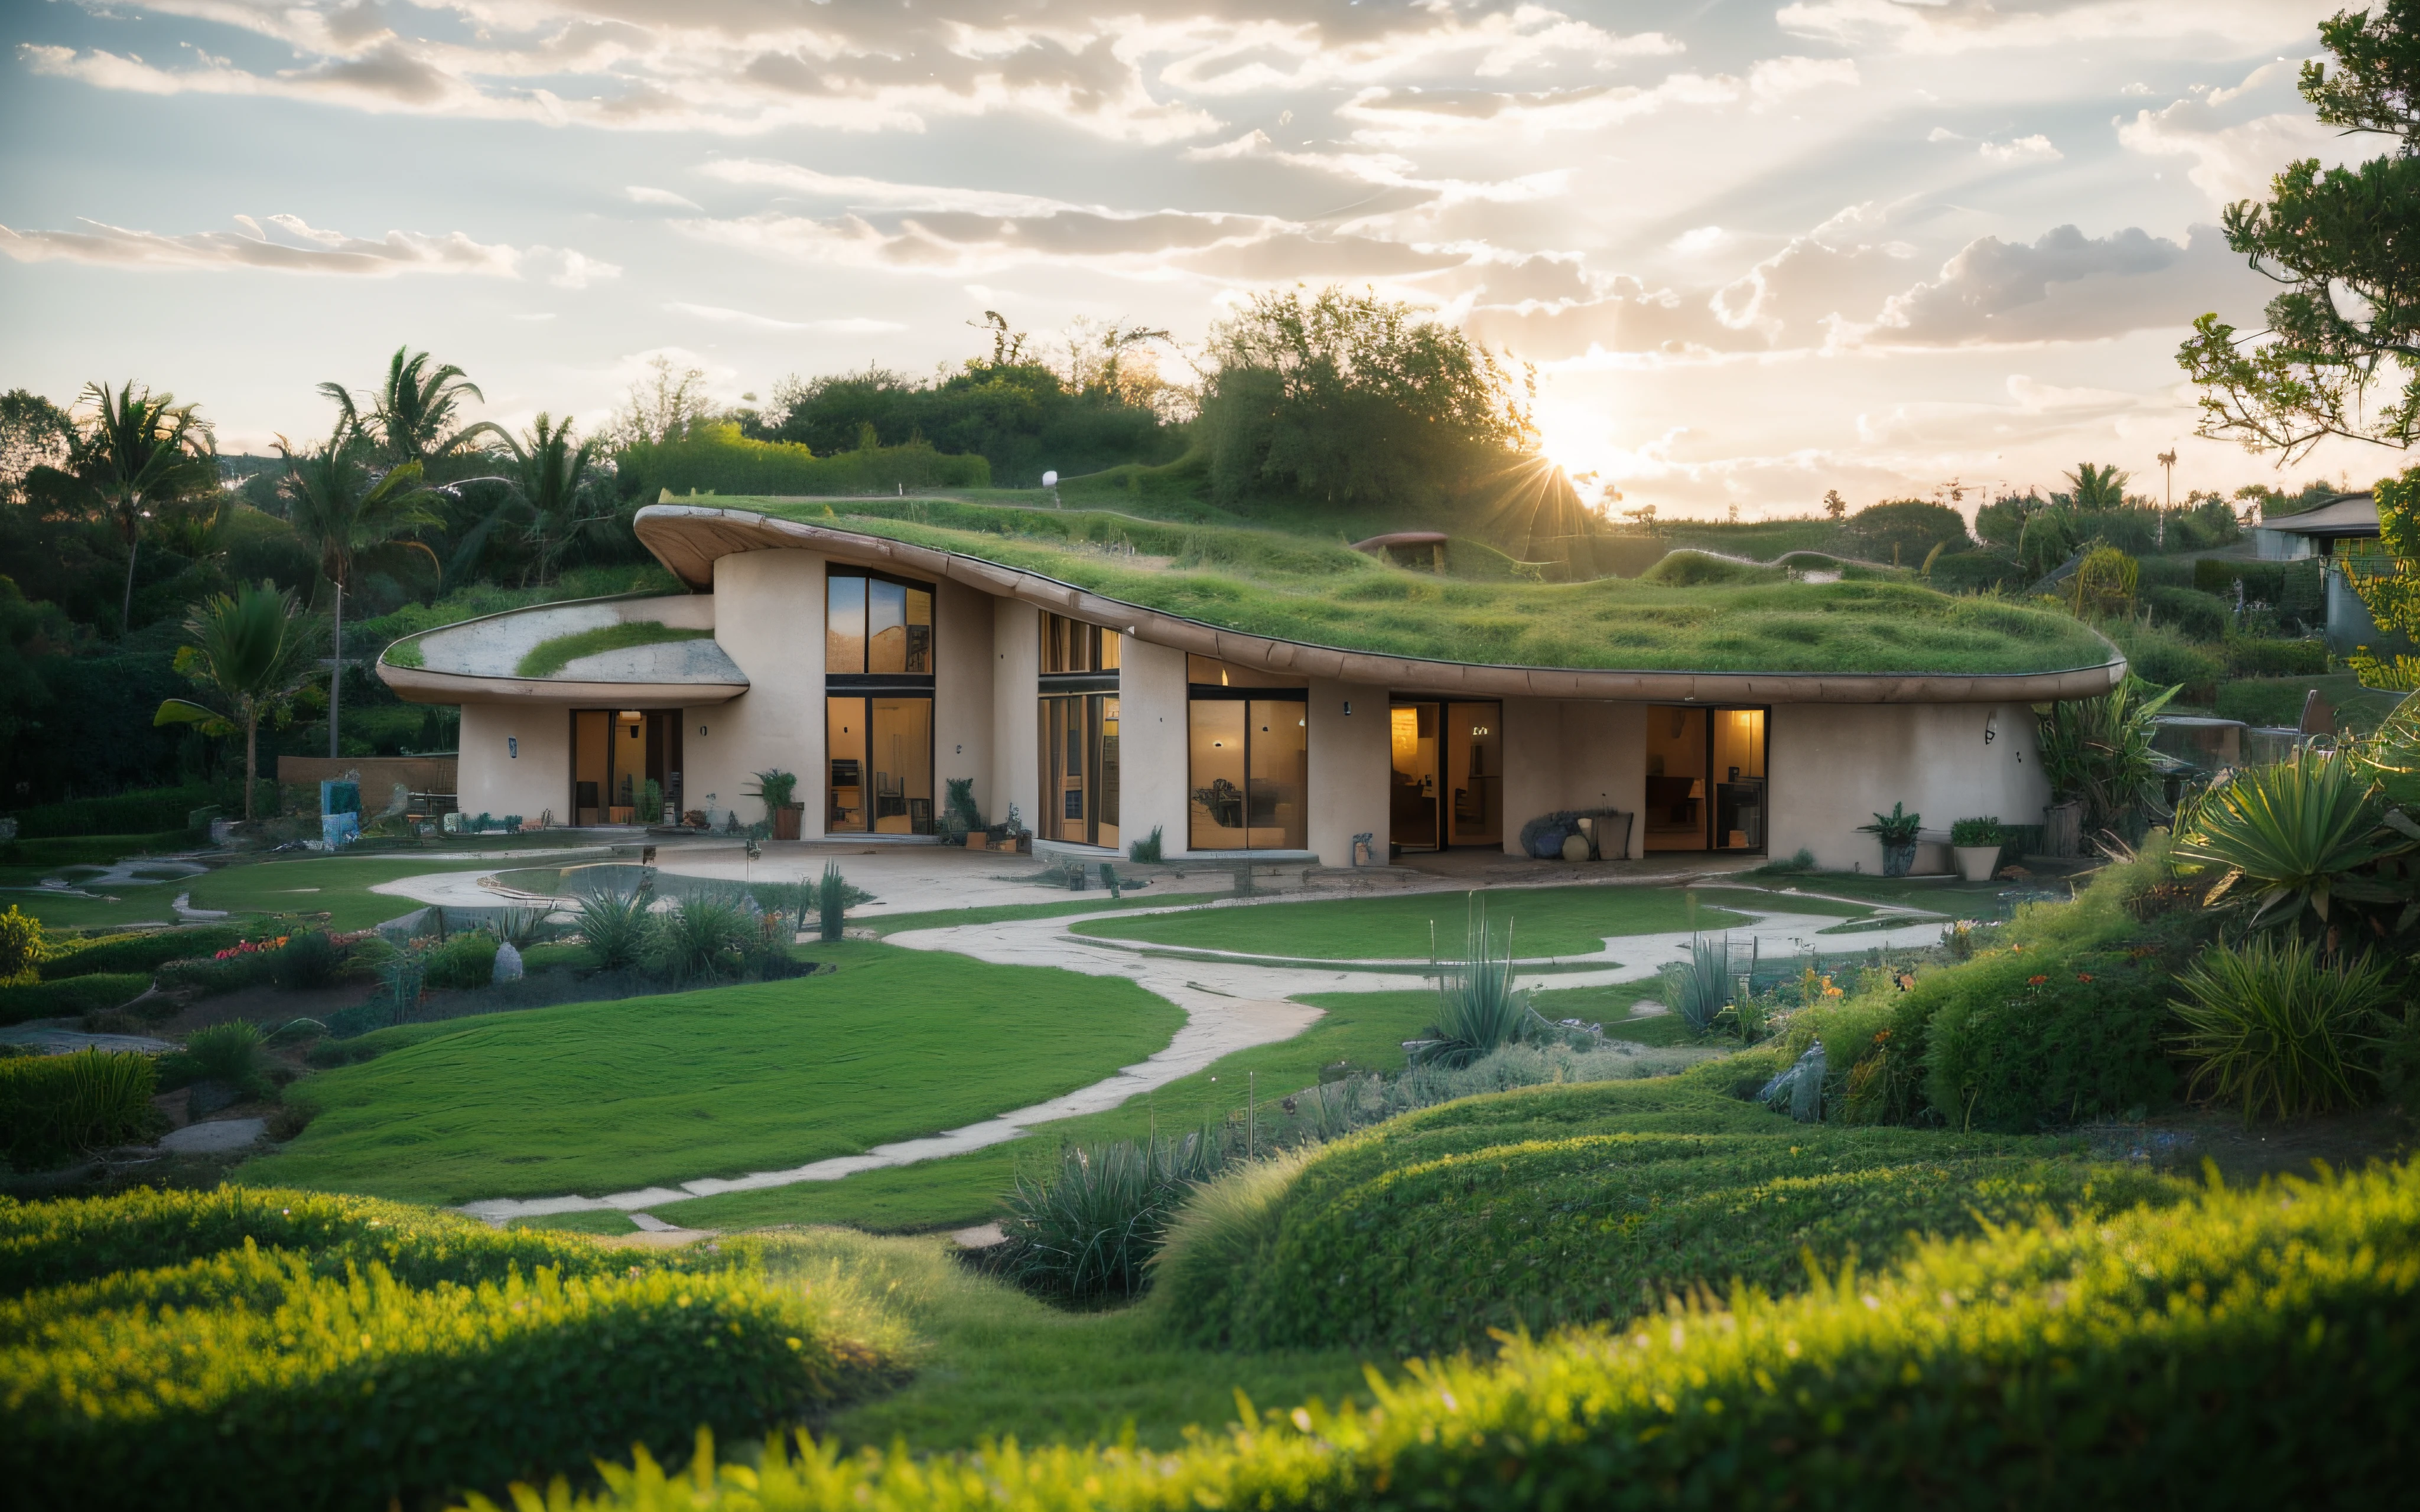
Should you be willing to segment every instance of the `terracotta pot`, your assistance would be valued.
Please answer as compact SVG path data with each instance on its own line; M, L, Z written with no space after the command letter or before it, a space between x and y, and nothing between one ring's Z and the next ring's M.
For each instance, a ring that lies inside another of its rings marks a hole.
M804 806L801 802L781 806L775 811L773 817L773 839L781 841L796 841L800 839Z

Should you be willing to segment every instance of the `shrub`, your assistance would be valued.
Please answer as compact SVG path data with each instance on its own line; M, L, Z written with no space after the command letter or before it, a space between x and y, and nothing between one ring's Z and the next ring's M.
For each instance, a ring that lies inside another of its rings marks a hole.
M817 887L818 939L825 943L838 942L844 936L847 887L836 863L828 863Z
M649 926L650 895L644 888L627 891L601 889L584 895L578 903L574 925L601 970L622 970L637 964L644 954Z
M2213 947L2177 978L2185 995L2173 1005L2185 1026L2176 1043L2195 1066L2192 1088L2222 1102L2241 1103L2247 1125L2262 1114L2283 1119L2359 1103L2367 1078L2358 1062L2357 1049L2394 996L2386 967L2370 960L2327 967L2306 943L2298 939L2279 944L2257 936L2240 948Z
M2420 1179L2395 1165L2346 1180L2205 1195L2192 1202L1924 1245L1884 1274L1835 1273L1799 1296L1684 1306L1647 1326L1509 1342L1496 1361L1447 1360L1373 1385L1368 1407L1261 1410L1171 1454L1120 1446L986 1454L979 1467L868 1450L845 1458L800 1435L718 1472L704 1456L676 1479L644 1459L590 1496L522 1502L566 1512L876 1512L986 1506L1245 1507L1666 1507L2343 1506L2400 1502L2412 1483L2407 1425L2420 1401Z
M2218 656L2172 629L2122 619L2100 626L2126 656L2132 672L2154 687L2181 686L2197 702L2211 698L2226 670Z
M153 1103L155 1070L149 1056L87 1050L61 1056L23 1056L0 1059L0 1149L10 1165L24 1170L58 1165L81 1151L143 1141L159 1123Z
M1732 989L1727 971L1729 946L1727 937L1718 943L1694 937L1690 943L1688 961L1665 965L1661 978L1662 999L1694 1036L1708 1033L1720 1012L1731 1002Z
M644 956L649 967L679 984L714 980L738 973L753 927L739 904L727 899L699 895L678 900L670 909L653 918Z
M2207 642L2219 641L2224 636L2231 617L2231 603L2212 594L2181 586L2150 586L2141 595L2153 610L2155 622L2171 625L2195 640Z
M1953 822L1951 828L1951 844L1956 847L1999 846L2005 843L2006 838L2004 827L1996 817L1959 819Z
M1399 1353L1483 1347L1489 1334L1626 1317L1699 1284L1722 1288L1735 1276L1764 1288L1804 1285L1807 1253L1829 1263L1853 1251L1870 1258L1904 1252L1910 1230L1972 1234L1978 1213L1993 1222L2019 1221L2042 1205L2098 1210L2166 1194L2160 1181L2045 1158L2053 1150L2026 1139L1790 1124L1761 1109L1678 1078L1580 1088L1544 1088L1447 1104L1386 1123L1311 1156L1275 1199L1280 1211L1241 1226L1258 1236L1249 1263L1218 1274L1181 1253L1200 1228L1181 1225L1161 1265L1171 1279L1161 1300L1173 1329L1197 1345L1250 1349L1345 1347Z
M1017 1176L1001 1225L1011 1247L1001 1265L1005 1275L1030 1289L1079 1298L1137 1295L1144 1288L1146 1261L1157 1251L1168 1224L1188 1191L1216 1173L1224 1156L1218 1136L1207 1132L1183 1137L1120 1141L1098 1147L1070 1146L1062 1151L1055 1170L1037 1177Z
M424 983L427 989L469 990L489 986L500 944L496 934L484 931L468 931L455 934L423 957Z
M209 956L237 945L242 933L232 925L206 925L195 927L116 933L55 943L40 969L46 980L100 973L154 973L170 962L190 957Z
M2167 971L2155 958L2132 959L2123 951L2000 953L1969 966L1929 1023L1924 1054L1925 1095L1933 1112L1953 1128L2028 1133L2169 1103L2175 1095L2175 1076L2163 1044L2172 1023L2164 998Z
M1163 842L1162 826L1155 825L1149 834L1137 839L1129 845L1129 859L1137 863L1160 863L1163 858Z
M37 917L23 915L13 903L0 918L0 987L20 985L37 980L38 969L47 958L41 924Z
M13 1024L38 1018L69 1017L121 1007L142 995L152 985L148 975L103 973L71 978L65 980L0 987L0 1024Z
M163 1057L160 1072L162 1082L169 1090L203 1080L219 1081L246 1100L268 1096L271 1090L263 1035L254 1024L238 1020L200 1028L189 1036L182 1049Z
M77 1312L71 1297L38 1295L18 1305L39 1325L39 1346L0 1355L12 1427L0 1449L0 1473L34 1504L100 1507L422 1504L453 1491L584 1467L593 1457L637 1442L683 1443L702 1423L755 1431L832 1404L868 1373L873 1351L838 1335L828 1303L741 1274L683 1274L634 1266L632 1274L565 1278L550 1269L470 1287L410 1288L375 1264L355 1279L317 1277L303 1257L245 1250L193 1263L205 1275L164 1275L172 1295L206 1294L202 1306Z
M346 952L323 931L306 931L290 936L285 945L271 955L268 969L270 978L279 989L289 991L313 990L332 985L342 973L346 964Z
M109 797L74 799L21 810L17 814L21 839L142 835L186 830L191 810L225 801L229 791L207 784L132 792Z
M2324 675L2329 670L2329 651L2323 640L2232 637L2226 641L2224 652L2228 671L2238 675L2284 676Z

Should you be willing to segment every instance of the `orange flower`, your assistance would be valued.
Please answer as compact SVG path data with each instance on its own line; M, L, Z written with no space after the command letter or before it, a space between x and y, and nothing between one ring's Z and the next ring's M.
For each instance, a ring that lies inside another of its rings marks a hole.
M2047 977L2042 975L2035 975L2027 979L2027 985L2040 985L2047 981Z
M2087 983L2091 982L2094 979L2092 975L2088 973L2078 973L2076 980L2080 982Z

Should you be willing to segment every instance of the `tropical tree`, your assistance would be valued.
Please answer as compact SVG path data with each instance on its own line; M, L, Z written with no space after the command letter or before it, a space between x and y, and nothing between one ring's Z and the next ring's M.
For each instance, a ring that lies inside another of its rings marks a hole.
M289 523L317 559L319 570L334 589L329 709L330 755L338 755L344 596L361 570L416 556L436 567L436 555L423 543L408 538L411 532L442 523L433 506L442 496L423 484L423 464L415 459L378 471L366 457L367 442L349 418L341 418L329 440L317 449L298 454L282 435L275 444L286 464L285 486L289 501Z
M2334 909L2344 903L2394 906L2406 892L2378 873L2376 863L2412 852L2420 825L2389 805L2374 772L2351 753L2305 748L2290 760L2237 773L2208 793L2181 817L2172 861L2183 872L2216 875L2205 901L2210 906L2247 906L2253 928L2301 922L2307 912L2322 928L2342 921Z
M209 424L198 418L195 405L177 405L172 394L139 389L131 380L114 393L104 383L88 383L80 400L75 437L64 466L37 465L28 471L25 486L103 519L127 548L119 632L128 629L140 546L147 522L167 506L217 492L221 485Z
M489 422L459 425L461 405L467 399L484 401L484 395L458 365L434 363L432 354L397 347L381 384L370 397L371 410L364 416L349 391L335 381L321 382L318 389L339 406L342 425L370 438L390 463L427 465L468 450L486 433L503 434Z
M2064 496L2054 495L2054 501L2070 503L2078 512L2103 512L2125 507L2124 486L2130 480L2130 474L2119 471L2114 464L2097 466L2081 462L2076 471L2065 474L2073 491Z
M532 430L519 440L499 430L503 442L497 459L504 466L504 481L526 518L524 532L533 548L536 574L541 582L550 579L562 553L584 530L604 517L596 508L590 475L601 452L601 440L594 437L574 441L574 422L567 416L559 424L541 411Z
M2156 694L2130 672L2113 691L2099 698L2057 702L2037 712L2040 757L2056 801L2082 800L2084 832L2095 835L2117 825L2130 813L2157 807L2164 767L2151 744L2155 717L2181 689L2175 686Z
M20 505L25 501L24 486L27 475L39 467L61 468L69 459L77 433L71 417L44 396L17 388L0 395L0 504Z
M190 724L213 736L242 731L245 740L244 818L253 819L257 771L257 730L262 719L282 710L308 681L314 670L317 637L290 590L280 591L267 581L233 594L214 594L198 606L184 624L188 643L178 651L175 665L208 700L171 699L163 702L154 717L154 725Z

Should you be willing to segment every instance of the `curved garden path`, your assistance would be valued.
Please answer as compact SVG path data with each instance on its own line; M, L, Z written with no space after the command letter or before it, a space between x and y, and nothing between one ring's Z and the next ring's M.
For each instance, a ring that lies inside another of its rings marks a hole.
M958 1128L785 1169L698 1180L597 1196L489 1199L461 1204L460 1211L491 1223L582 1211L633 1211L696 1197L842 1179L859 1172L963 1154L1019 1137L1033 1126L1109 1108L1195 1072L1237 1050L1293 1038L1315 1021L1323 1011L1287 999L1308 993L1404 990L1419 979L1404 974L1308 965L1273 966L1207 959L1172 959L1069 934L1067 926L1099 913L903 932L888 937L888 943L910 949L951 951L991 963L1055 967L1089 975L1124 977L1181 1009L1187 1020L1164 1050L1099 1082L1054 1099ZM1689 945L1688 932L1615 937L1608 942L1599 968L1518 978L1521 986L1581 987L1647 980ZM1758 912L1753 924L1730 931L1734 939L1754 935L1767 953L1792 953L1821 930L1842 922L1838 917ZM1902 927L1861 931L1848 937L1858 948L1929 944L1938 939L1942 920L1930 917ZM1125 910L1114 917L1134 918L1152 910ZM1270 903L1303 901L1280 895Z

